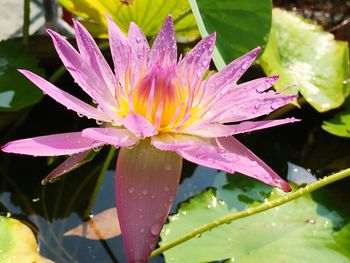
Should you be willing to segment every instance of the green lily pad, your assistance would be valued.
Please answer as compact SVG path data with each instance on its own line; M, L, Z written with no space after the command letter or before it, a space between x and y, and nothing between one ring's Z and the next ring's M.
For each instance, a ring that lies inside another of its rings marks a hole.
M350 100L348 100L345 107L346 107L345 110L338 113L333 116L334 117L327 121L323 122L322 128L326 131L332 134L342 137L350 138Z
M219 260L228 260L241 263L260 262L264 263L277 262L293 263L306 262L314 263L325 262L350 262L349 242L350 238L350 231L349 214L342 214L330 197L323 189L312 194L306 195L298 199L267 211L234 221L229 224L222 225L195 238L189 240L169 250L164 253L166 262L211 262ZM169 223L164 226L161 236L160 246L169 242L204 224L211 222L232 212L239 211L282 196L286 194L261 183L239 175L226 175L220 172L215 181L215 189L209 189L197 195L185 203L181 204L177 214L169 217Z
M72 13L85 19L84 23L92 34L99 37L107 37L107 24L105 14L109 14L123 31L127 32L131 21L139 25L147 36L153 36L157 34L167 15L171 14L175 19L190 8L187 0L171 0L167 1L159 0L59 0L60 3ZM175 25L175 28L180 41L186 42L195 40L199 35L196 23L194 17L190 14L185 17Z
M31 262L35 263L52 262L52 261L43 257L39 254L36 240L34 235L30 228L18 220L4 216L0 216L0 231L1 235L0 242L0 262Z
M285 11L278 9L274 9L272 26L269 41L265 51L260 59L261 65L267 75L278 74L281 79L274 85L277 90L282 89L288 86L295 85L297 89L290 89L289 92L297 92L298 89L308 103L310 103L318 112L324 112L338 107L343 104L346 97L349 93L350 86L346 81L349 76L349 67L348 63L349 57L348 46L347 42L339 41L334 40L334 36L330 33L326 32L319 26L291 12Z
M216 48L214 52L213 59L216 66L219 70L234 59L246 53L252 49L258 46L264 47L266 45L271 25L271 19L272 3L268 0L252 0L248 1L234 0L222 0L218 1L212 0L189 0L193 13L197 21L201 35L204 37L213 32L217 32Z
M38 59L35 57L26 53L24 46L20 43L11 40L0 42L0 111L17 111L19 110L35 104L40 101L43 96L42 92L34 85L16 70L20 68L27 69L39 74L43 75L43 70L38 67Z

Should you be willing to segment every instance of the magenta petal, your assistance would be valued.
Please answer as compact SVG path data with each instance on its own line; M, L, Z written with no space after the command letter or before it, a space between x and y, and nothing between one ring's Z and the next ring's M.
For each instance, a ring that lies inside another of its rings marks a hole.
M149 145L149 140L145 140L136 145L133 149L121 148L119 153L116 172L116 199L118 215L123 240L126 251L128 262L148 262L151 252L155 247L162 227L165 222L169 212L178 187L182 164L182 158L175 153L158 150Z
M78 21L74 19L73 21L76 34L77 43L80 53L84 60L89 61L91 66L94 70L99 79L103 81L105 86L114 95L115 90L114 88L116 81L112 71L93 38L83 25L81 25Z
M146 119L141 115L131 113L124 118L123 123L124 126L138 137L144 138L145 137L149 137L153 136L157 134L157 131L155 127Z
M165 151L177 151L191 146L192 145L190 141L183 140L184 136L180 135L172 134L163 134L161 135L153 136L151 139L151 145L152 145L160 150Z
M236 83L247 69L248 69L255 59L259 53L261 49L259 46L248 53L235 60L228 65L223 69L217 73L210 79L208 81L206 94L212 94L225 87L225 85Z
M210 138L222 137L249 132L253 131L272 127L285 124L296 122L301 120L293 118L287 118L285 119L276 120L254 121L248 121L242 122L238 124L229 125L217 124L209 124L198 129L198 127L190 127L183 132L190 134Z
M148 61L148 57L149 51L150 49L146 38L143 32L142 31L135 23L131 22L130 25L128 35L128 39L133 51L133 55L132 59L134 63L133 64L133 75L138 76L139 76L142 69L144 67L145 71L147 69Z
M90 63L83 59L77 51L73 48L69 42L60 35L53 31L48 29L47 32L51 37L54 43L56 50L65 66L70 73L74 79L85 92L98 103L105 113L109 115L115 122L119 124L120 120L113 110L117 107L118 103L115 98L115 97L111 95L110 89L101 83L102 80L96 75L94 71L95 69L91 67Z
M212 54L215 44L216 34L212 32L212 34L201 40L185 57L179 64L177 68L178 74L181 74L186 81L191 75L194 79L191 81L194 82L199 78L202 78L203 76L209 68Z
M233 137L225 137L227 138L221 137L223 138L217 138L216 140L219 147L226 150L230 152L234 152L251 160L250 162L247 162L245 166L241 165L243 166L236 170L242 173L256 178L266 183L277 187L287 192L291 190L291 189L287 182L283 180L267 165L259 158L252 152L237 140ZM259 175L259 169L264 169L262 170L266 171Z
M134 145L139 139L134 136L130 131L126 129L112 128L87 128L82 131L82 135L91 139L92 139L103 142L103 143L112 145L116 147L128 147Z
M177 60L177 48L175 36L175 31L173 21L171 17L172 16L168 16L165 21L159 33L154 42L150 52L150 66L157 62L166 61L170 64L175 64Z
M108 121L112 120L103 112L98 110L94 107L80 100L66 92L58 88L49 82L37 75L29 71L25 70L19 70L19 71L41 89L44 93L48 95L69 109L73 110L78 113L88 117L88 118L92 118L97 120L110 122Z
M70 133L66 133L43 136L35 137L26 139L18 140L10 142L5 145L1 147L2 151L9 153L13 153L30 155L37 156L49 156L70 155L88 150L97 147L101 146L105 144L89 138L83 137L81 132L72 132Z
M129 41L125 35L108 14L106 16L108 24L108 31L110 47L114 65L115 69L115 73L121 83L124 88L125 86L125 78L128 67L131 66L132 49Z
M85 151L83 152L77 153L70 156L62 163L53 170L42 182L49 181L49 182L55 180L64 174L65 174L71 170L88 155L89 151Z

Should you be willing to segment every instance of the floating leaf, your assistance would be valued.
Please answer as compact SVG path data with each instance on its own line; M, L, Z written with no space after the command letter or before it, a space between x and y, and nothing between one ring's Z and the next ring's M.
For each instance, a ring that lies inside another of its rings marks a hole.
M68 236L78 236L94 240L104 240L115 237L121 234L121 232L117 216L117 212L115 208L111 208L95 215L84 223L68 231L63 235Z
M266 44L271 24L271 15L272 5L271 1L263 0L252 0L248 1L234 0L222 0L218 1L212 0L189 0L193 13L197 21L200 32L203 37L213 32L217 33L216 48L214 52L213 59L217 68L222 69L228 63L258 46L264 47Z
M350 100L348 100L346 104L346 109L334 115L330 120L326 121L323 122L322 128L328 132L330 133L338 136L350 138Z
M43 96L39 89L35 87L32 83L20 74L17 70L19 68L25 68L39 74L43 74L43 70L38 67L38 59L35 57L26 53L23 44L11 40L0 42L0 111L17 111L23 108L33 105L40 101Z
M274 9L272 26L269 41L265 51L260 59L260 63L267 75L279 74L280 80L274 85L277 90L282 89L288 86L295 85L306 100L309 103L319 112L324 112L338 107L343 104L346 97L349 93L350 86L346 81L349 76L349 67L348 63L349 57L347 42L339 41L334 40L334 36L330 33L326 32L320 27L301 17L290 12L278 9ZM288 91L296 92L295 88Z
M349 242L350 238L350 231L349 214L343 215L325 191L320 190L312 195L307 195L281 206L222 225L195 238L189 240L169 250L164 253L166 262L211 262L219 260L231 259L231 261L243 263L254 262L268 263L273 262L295 263L300 262L349 262L350 258ZM220 172L217 176L215 185L216 189L209 189L197 195L186 203L181 204L177 214L169 217L169 223L165 225L161 235L162 239L159 245L163 245L202 225L224 216L231 212L242 210L285 195L260 182L236 175L226 175Z
M48 259L41 256L38 252L37 243L34 235L30 228L18 220L4 216L0 216L0 231L1 235L0 242L0 262L33 262L37 263L52 262L52 261Z
M103 37L107 37L107 23L105 18L105 14L108 13L124 32L127 32L129 27L130 22L134 22L141 27L147 36L153 36L158 32L167 15L171 14L175 19L190 8L187 0L170 0L166 1L160 0L59 0L60 3L72 13L85 19L84 23L95 36ZM190 14L183 18L175 26L178 38L179 36L181 41L191 41L197 38L199 35L196 23L194 17Z

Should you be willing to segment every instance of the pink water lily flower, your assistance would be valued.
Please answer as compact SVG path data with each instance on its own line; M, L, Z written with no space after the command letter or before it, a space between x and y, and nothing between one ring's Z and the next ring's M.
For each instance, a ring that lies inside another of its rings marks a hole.
M10 142L3 146L2 150L6 152L39 156L48 156L71 155L68 159L46 178L51 180L61 175L82 160L92 148L104 145L112 145L120 148L116 169L116 203L123 240L129 262L147 262L152 251L155 247L162 227L167 217L179 183L183 158L197 164L231 173L239 172L287 191L290 187L275 172L231 135L248 132L296 121L292 118L279 120L245 121L253 118L268 114L296 99L294 95L283 95L268 89L279 78L275 76L257 79L241 84L236 83L258 55L260 48L255 49L226 66L221 72L204 76L209 67L215 41L215 32L203 39L183 58L178 59L173 21L171 17L167 17L151 49L140 27L131 22L127 37L108 16L109 40L114 66L114 73L110 68L90 34L78 21L74 21L78 51L73 48L70 43L57 33L51 30L47 30L63 63L76 82L94 101L96 106L86 103L62 90L35 74L25 70L19 70L46 94L73 111L97 121L100 126L87 128L82 131L29 138Z

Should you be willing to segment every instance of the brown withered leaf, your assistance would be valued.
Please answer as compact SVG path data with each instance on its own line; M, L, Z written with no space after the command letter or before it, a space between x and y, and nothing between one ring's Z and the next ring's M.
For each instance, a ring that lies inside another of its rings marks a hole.
M65 232L64 236L78 236L93 240L103 240L112 238L117 236L121 234L116 208L110 208L95 215L87 221L66 232Z

